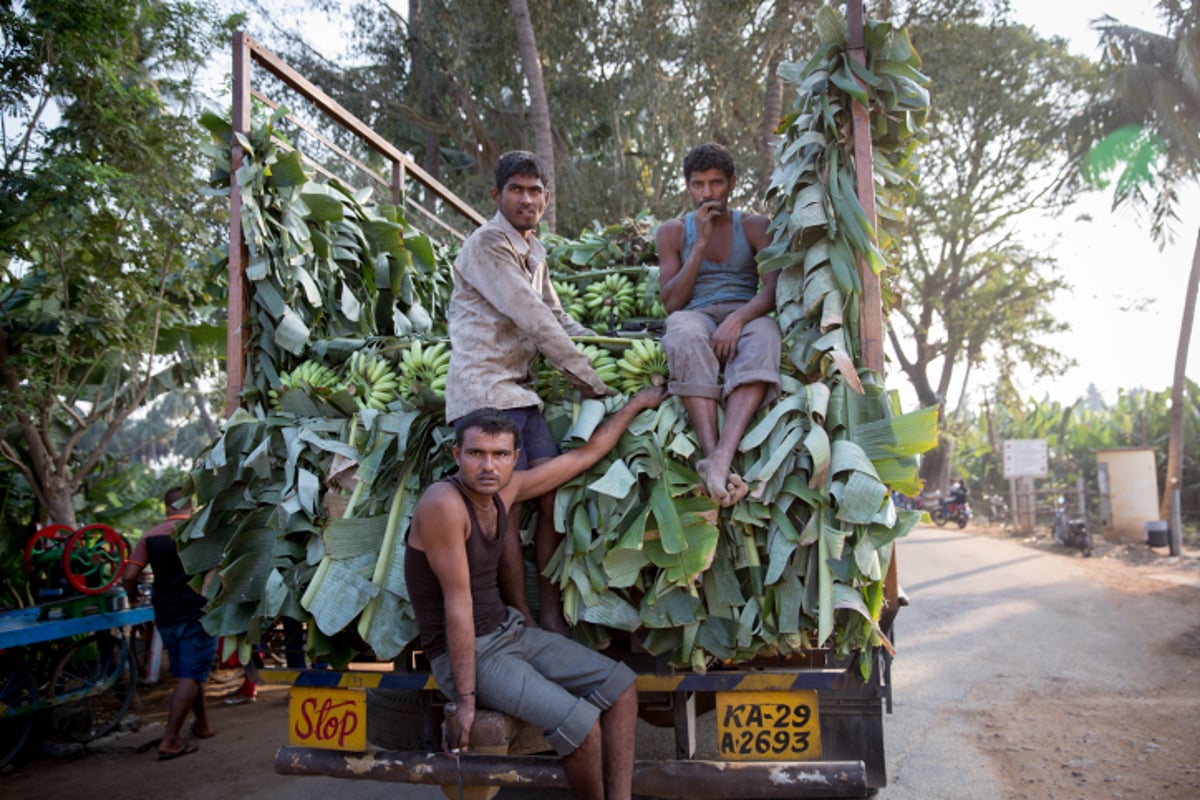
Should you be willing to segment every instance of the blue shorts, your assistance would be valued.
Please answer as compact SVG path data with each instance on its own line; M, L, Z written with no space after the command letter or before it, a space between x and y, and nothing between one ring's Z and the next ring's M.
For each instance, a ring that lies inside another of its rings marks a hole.
M209 636L199 621L191 621L167 626L160 626L158 630L168 655L170 670L173 676L179 679L190 679L202 683L206 681L212 667L217 648L217 637Z
M516 424L520 431L520 452L514 469L527 470L531 462L556 456L561 452L544 418L535 405L517 408L505 409L504 413Z
M548 742L561 757L578 749L604 710L611 707L628 687L635 683L636 675L629 667L562 635L524 626L522 613L510 608L505 622L497 629L476 638L476 707L503 712L542 729ZM431 670L441 691L450 699L457 695L448 652L431 659Z

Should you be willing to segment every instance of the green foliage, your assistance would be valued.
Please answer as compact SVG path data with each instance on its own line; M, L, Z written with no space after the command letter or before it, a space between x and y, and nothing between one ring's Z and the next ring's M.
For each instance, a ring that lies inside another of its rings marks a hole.
M869 66L860 66L848 52L844 21L827 6L818 13L818 27L825 33L820 50L805 64L783 64L780 73L798 88L795 109L781 121L776 167L766 194L772 200L771 245L758 255L761 271L780 270L777 300L779 319L791 364L806 376L831 380L836 376L854 388L860 386L854 359L860 356L857 311L862 293L858 259L876 274L886 271L885 250L894 262L895 238L903 227L906 204L914 195L918 173L917 147L926 136L924 126L929 107L926 78L917 69L921 62L906 33L885 23L869 23L865 32ZM874 148L879 224L878 240L857 196L853 147L847 135L853 99L869 103L877 120L871 132Z
M0 412L0 454L21 473L37 501L36 518L71 524L93 515L80 490L99 484L125 467L109 447L132 413L191 373L195 362L212 357L191 334L221 300L205 252L215 243L221 209L202 201L196 161L200 134L185 107L191 100L190 77L228 32L205 5L164 1L36 0L5 8L0 18L6 45L0 57L4 78L4 169L0 179L0 367L6 393Z
M1047 337L1067 324L1051 313L1050 302L1064 286L1047 256L1020 243L1022 226L1033 214L1057 209L1064 199L1051 193L1067 162L1058 142L1095 74L1086 61L1067 53L1064 41L1040 39L1029 28L981 16L964 22L957 12L929 5L912 22L911 33L927 71L936 77L937 100L929 116L929 144L923 151L923 175L907 232L900 242L904 269L895 276L896 304L890 336L897 366L904 371L923 405L949 402L957 377L987 363L1004 379L1020 364L1038 376L1055 375L1071 361L1045 344ZM977 7L996 8L998 3L978 3Z
M1151 235L1161 244L1169 239L1171 225L1177 218L1178 186L1200 176L1200 145L1195 134L1200 121L1200 18L1192 0L1160 0L1158 5L1169 27L1165 35L1122 24L1108 15L1092 24L1101 33L1106 83L1075 120L1070 132L1075 166L1085 181L1096 181L1105 168L1121 172L1113 189L1113 203L1150 209ZM1172 385L1172 407L1168 448L1168 468L1159 514L1169 515L1171 489L1182 488L1185 453L1185 421L1183 415L1187 360L1200 286L1200 258L1194 258L1187 280Z
M984 407L959 438L954 471L968 480L974 493L1007 495L1008 487L1003 477L1003 441L1007 439L1046 439L1050 453L1050 474L1041 484L1063 490L1074 487L1077 478L1083 477L1089 497L1099 497L1095 451L1147 446L1155 450L1159 486L1164 484L1167 469L1166 446L1169 433L1170 391L1121 391L1113 404L1088 404L1081 400L1067 406L1058 402L1029 400L1019 404L998 403ZM1184 461L1181 493L1186 505L1195 513L1195 498L1200 496L1200 459L1192 452ZM1200 437L1200 386L1189 380L1185 403L1186 437Z
M1114 207L1127 204L1150 212L1151 232L1160 243L1168 238L1170 227L1177 221L1178 185L1200 174L1200 147L1195 140L1199 88L1196 53L1200 52L1200 27L1194 2L1159 2L1170 27L1166 34L1132 26L1106 14L1092 24L1101 37L1104 84L1097 88L1091 101L1078 111L1069 135L1078 176L1086 186L1105 188L1114 172L1117 178L1112 185Z
M559 231L577 232L595 220L620 220L648 207L659 219L677 213L684 198L680 160L688 148L703 141L720 141L733 151L739 171L738 202L757 205L770 166L769 145L763 145L778 118L763 113L773 63L801 57L815 42L805 18L820 4L814 0L791 4L770 0L653 0L636 3L594 3L581 0L533 0L529 5L540 56L559 163L556 178ZM258 36L382 135L408 153L461 196L484 203L496 157L506 149L535 149L512 18L507 0L423 0L409 4L406 16L377 0L353 3L353 68L331 63L298 41L288 41L274 28Z

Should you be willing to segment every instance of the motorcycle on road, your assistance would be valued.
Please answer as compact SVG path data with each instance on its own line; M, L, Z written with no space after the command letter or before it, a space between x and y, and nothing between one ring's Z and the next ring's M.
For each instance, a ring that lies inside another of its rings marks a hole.
M1070 518L1067 512L1067 502L1065 496L1059 496L1056 505L1053 523L1053 532L1054 538L1057 543L1066 547L1079 549L1084 557L1091 557L1093 550L1093 542L1088 528L1086 519L1078 518Z
M954 521L960 529L964 528L972 517L972 513L969 503L965 500L955 500L951 498L945 498L930 511L932 521L940 527L945 525L948 521Z

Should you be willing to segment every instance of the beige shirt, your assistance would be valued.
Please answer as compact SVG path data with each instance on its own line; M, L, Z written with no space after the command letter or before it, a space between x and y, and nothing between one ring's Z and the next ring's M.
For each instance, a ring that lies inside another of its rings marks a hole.
M448 326L452 352L446 388L446 419L451 422L475 409L487 406L504 409L544 405L533 388L532 364L539 351L571 381L588 386L595 394L604 394L606 387L569 337L573 335L589 335L591 331L568 316L552 287L544 247L534 235L527 240L499 213L466 240L453 268L454 287L450 298Z

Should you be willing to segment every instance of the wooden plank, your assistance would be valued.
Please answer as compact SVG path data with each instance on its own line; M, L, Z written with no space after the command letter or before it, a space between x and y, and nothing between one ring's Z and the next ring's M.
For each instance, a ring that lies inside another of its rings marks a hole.
M882 376L884 371L882 305L880 279L861 256L857 260L862 287L860 319L860 347L863 365ZM855 99L852 103L853 142L855 161L857 196L871 226L870 233L873 241L877 241L875 233L876 219L872 147L869 109ZM848 48L851 57L860 64L865 66L864 22L862 0L850 0L847 4ZM865 84L856 77L856 81L866 90Z
M246 373L246 349L245 330L248 295L245 276L245 268L248 256L241 223L241 192L237 180L237 172L243 161L244 151L235 134L248 132L250 121L250 62L249 53L250 39L242 31L233 34L232 97L231 197L230 220L230 242L228 262L228 304L226 366L227 385L225 415L230 417L240 405L240 397Z

